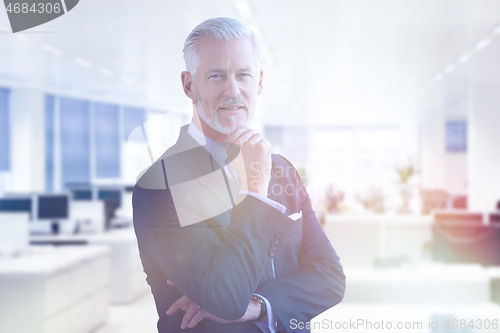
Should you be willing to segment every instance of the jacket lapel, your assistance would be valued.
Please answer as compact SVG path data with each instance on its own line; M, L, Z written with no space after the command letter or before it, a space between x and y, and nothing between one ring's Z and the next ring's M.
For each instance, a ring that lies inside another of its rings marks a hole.
M211 157L205 147L199 145L187 132L187 125L183 127L182 126L178 141L175 146L175 150L182 162L185 166L191 168L192 179L197 181L207 191L216 198L220 205L224 207L224 211L232 209L231 199L229 195L221 168ZM223 207L214 208L218 211ZM212 170L212 164L213 166L215 170Z
M213 217L219 224L209 224L209 226L217 235L221 242L225 237L224 230L229 224L232 206L220 165L216 161L212 159L205 147L200 146L187 132L187 125L182 128L177 142L174 147L183 164L192 170L191 174L194 179L216 198L224 209L224 213L217 215ZM279 194L276 189L279 185L275 177L274 166L273 162L268 192L268 197L272 200L278 201ZM272 263L269 263L265 269L265 271L268 281L274 280ZM232 192L237 194L239 190L239 186L228 179ZM267 282L263 274L261 279L261 283ZM212 163L215 170L212 170ZM275 187L273 194L273 185Z

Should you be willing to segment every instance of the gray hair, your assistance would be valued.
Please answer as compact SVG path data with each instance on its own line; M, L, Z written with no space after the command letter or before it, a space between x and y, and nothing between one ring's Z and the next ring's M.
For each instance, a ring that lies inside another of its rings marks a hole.
M250 37L252 43L256 67L260 68L262 58L263 48L261 39L238 20L230 18L215 18L204 21L193 29L186 39L183 50L186 69L194 78L197 70L200 65L200 56L197 47L199 40L205 37L228 41L241 39L246 37Z

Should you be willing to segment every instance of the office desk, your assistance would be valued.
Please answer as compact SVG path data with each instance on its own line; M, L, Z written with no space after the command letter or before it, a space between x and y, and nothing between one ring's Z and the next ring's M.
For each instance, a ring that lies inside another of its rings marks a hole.
M110 301L115 304L128 303L133 301L149 290L146 280L139 254L136 237L133 228L118 229L103 233L95 234L55 235L43 235L31 236L31 244L36 245L44 245L49 244L62 246L65 245L102 245L110 247Z
M491 301L491 283L493 273L478 265L426 263L419 265L396 268L384 268L344 267L347 286L343 303L387 303L410 304L439 305L467 305L480 304Z
M109 249L101 246L77 247L69 246L60 248L48 247L29 247L27 253L19 257L11 258L0 258L0 333L86 333L105 322L109 306Z
M324 229L333 246L339 255L342 264L348 266L374 267L377 260L394 259L409 262L419 262L431 259L426 257L425 244L432 242L432 216L391 215L355 215L331 214L326 216L326 222Z
M490 224L486 225L476 223L460 222L458 223L436 223L433 227L433 256L436 261L464 263L478 263L487 266L500 266L500 224Z

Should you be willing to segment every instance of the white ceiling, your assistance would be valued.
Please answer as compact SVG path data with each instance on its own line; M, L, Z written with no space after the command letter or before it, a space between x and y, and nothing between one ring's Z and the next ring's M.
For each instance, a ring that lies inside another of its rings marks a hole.
M180 73L184 67L181 50L185 38L191 29L206 18L222 16L234 17L260 32L266 44L265 71L265 88L261 105L268 123L313 124L332 125L362 123L399 123L398 119L412 117L416 108L417 92L438 74L500 24L500 0L332 0L320 1L216 0L135 1L127 0L82 0L72 11L53 21L22 33L10 34L6 12L0 10L0 68L0 84L36 86L46 90L147 105L163 109L175 109L189 104L180 87ZM241 1L250 7L250 14L237 9Z

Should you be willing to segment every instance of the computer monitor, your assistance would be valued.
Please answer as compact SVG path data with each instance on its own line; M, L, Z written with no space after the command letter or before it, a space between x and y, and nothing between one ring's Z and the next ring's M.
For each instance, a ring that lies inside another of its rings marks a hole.
M95 199L95 195L94 192L95 188L90 184L86 183L70 183L65 185L65 189L71 194L71 199L74 201L91 201Z
M118 204L117 208L121 206L121 199L122 193L121 189L106 189L102 188L97 190L97 199L100 200L107 201L111 201L116 203Z
M43 222L45 221L50 223L51 232L57 234L60 232L63 226L60 224L69 220L69 195L65 194L41 194L37 196L37 222Z
M135 185L127 185L124 187L124 191L127 193L132 193L134 189Z
M91 201L93 198L93 190L90 188L86 189L71 189L72 197L73 200L78 201Z
M115 216L115 212L117 208L121 207L122 195L122 188L97 188L97 199L105 202L105 229L107 230L111 228L111 221Z
M33 220L33 216L32 212L33 200L31 196L27 197L6 197L0 198L0 212L25 212L29 213L31 222Z
M497 213L490 213L489 216L489 223L495 225L500 225L500 212L495 212Z
M56 220L56 221L68 219L69 211L69 200L68 195L38 195L38 205L37 219L40 220Z

